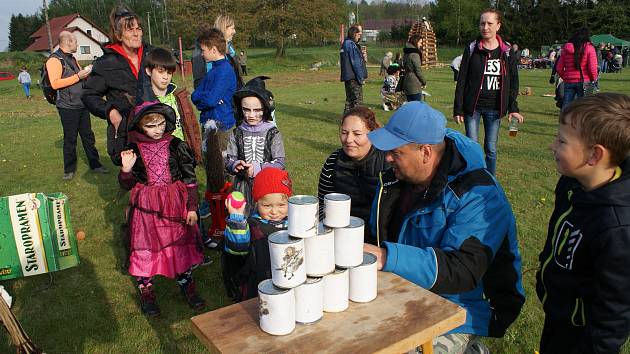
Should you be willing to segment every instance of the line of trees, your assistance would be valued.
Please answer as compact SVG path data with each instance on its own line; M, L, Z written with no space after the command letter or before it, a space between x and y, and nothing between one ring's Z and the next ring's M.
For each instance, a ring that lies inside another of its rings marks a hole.
M434 23L436 35L441 43L456 45L462 45L478 35L478 18L480 11L488 7L496 7L504 13L504 21L500 32L511 42L532 48L559 42L564 42L578 29L583 26L587 26L593 34L610 33L623 39L630 39L630 21L626 21L630 14L630 0L472 0L437 0L431 9L431 19Z

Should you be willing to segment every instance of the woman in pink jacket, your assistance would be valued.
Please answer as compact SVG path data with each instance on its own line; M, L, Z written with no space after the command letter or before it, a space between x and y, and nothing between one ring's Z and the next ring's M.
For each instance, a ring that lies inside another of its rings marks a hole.
M598 72L597 59L595 49L590 41L590 35L589 31L586 27L582 27L577 31L563 47L557 67L557 72L564 82L564 95L563 108L565 107L577 97L583 97L585 93L585 84L590 84L595 82L598 78Z

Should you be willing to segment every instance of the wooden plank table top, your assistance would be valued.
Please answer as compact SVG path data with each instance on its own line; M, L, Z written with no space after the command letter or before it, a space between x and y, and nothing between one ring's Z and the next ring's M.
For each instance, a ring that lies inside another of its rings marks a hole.
M348 310L337 313L325 313L319 322L309 325L296 325L294 332L285 336L273 336L262 331L259 326L257 298L238 303L196 316L191 319L193 332L210 351L217 353L402 353L428 342L434 338L465 323L466 311L457 305L392 273L386 272L378 272L378 294L376 299L369 303L350 303Z

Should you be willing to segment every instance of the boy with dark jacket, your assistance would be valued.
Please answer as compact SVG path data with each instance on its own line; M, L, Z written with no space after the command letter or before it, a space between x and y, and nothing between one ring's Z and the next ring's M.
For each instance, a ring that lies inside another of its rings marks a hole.
M607 93L588 96L573 102L560 113L558 135L551 146L558 171L562 174L555 189L555 207L549 222L547 241L539 257L541 265L537 275L536 290L546 316L540 344L540 353L618 353L630 334L630 275L627 264L630 259L630 150L630 97L620 94Z

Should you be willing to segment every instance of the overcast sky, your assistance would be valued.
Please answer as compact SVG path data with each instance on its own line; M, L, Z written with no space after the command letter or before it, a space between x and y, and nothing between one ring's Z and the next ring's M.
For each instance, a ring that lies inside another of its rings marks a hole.
M31 15L36 13L40 9L43 4L43 0L0 0L0 7L2 10L0 13L0 51L6 51L9 43L9 29L10 19L12 15L22 14L25 15Z

